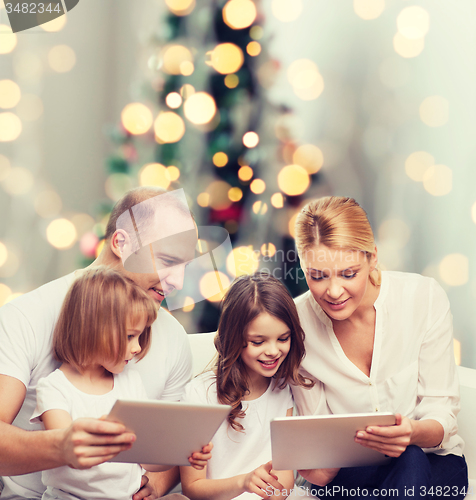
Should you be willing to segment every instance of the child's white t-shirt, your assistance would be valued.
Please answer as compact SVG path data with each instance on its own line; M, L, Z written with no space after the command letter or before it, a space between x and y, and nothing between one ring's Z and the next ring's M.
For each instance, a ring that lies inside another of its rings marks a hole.
M132 496L140 487L142 472L140 465L136 464L108 463L109 462L84 470L79 470L64 466L42 472L42 480L47 488L41 499L77 500L81 498L89 500L130 500ZM46 410L59 409L67 411L73 420L84 417L98 418L109 413L117 399L129 399L144 400L148 399L139 373L132 369L126 370L119 374L114 376L114 388L109 392L102 395L94 395L85 393L77 388L69 381L61 370L57 369L45 378L40 379L37 386L37 405L30 422L37 423L40 417Z
M213 445L212 456L207 465L207 479L223 479L250 472L271 460L270 422L273 418L286 416L287 410L293 406L292 394L288 385L284 389L274 388L274 378L265 393L256 400L242 401L243 409L246 413L245 417L237 420L244 426L244 432L235 431L226 421L221 425L212 440ZM200 375L192 380L186 387L182 400L188 403L211 404L218 404L215 375L210 371ZM234 498L245 499L259 499L258 495L251 493L244 493Z

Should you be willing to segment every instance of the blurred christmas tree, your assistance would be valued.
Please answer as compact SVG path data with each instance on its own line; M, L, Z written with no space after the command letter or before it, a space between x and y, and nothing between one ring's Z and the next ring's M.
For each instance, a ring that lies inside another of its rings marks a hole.
M290 212L294 213L301 202L301 196L317 178L314 153L301 150L299 164L293 159L299 151L286 129L286 117L290 111L270 104L266 98L266 89L272 85L279 66L278 62L269 58L264 46L263 18L253 0L199 0L166 0L168 12L163 25L150 42L141 101L130 104L123 109L121 127L111 134L118 150L108 161L110 198L118 197L132 185L159 185L165 187L183 187L189 198L189 205L202 225L221 225L230 232L238 274L252 273L259 268L267 268L284 281L294 296L303 290L302 273L298 274L298 264L290 229ZM177 311L180 322L190 329L208 331L216 329L218 314L218 302L207 301L196 304L190 321L191 306L186 313Z

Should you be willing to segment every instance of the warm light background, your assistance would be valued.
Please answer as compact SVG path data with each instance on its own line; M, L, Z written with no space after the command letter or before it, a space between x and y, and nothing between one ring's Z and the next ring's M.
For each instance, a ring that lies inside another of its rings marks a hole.
M476 367L476 277L474 269L476 261L476 66L476 2L469 0L268 0L259 4L265 12L262 37L246 50L258 58L263 44L280 65L277 74L264 67L262 82L272 103L285 104L294 111L277 124L271 120L262 134L279 134L281 124L287 126L298 147L282 170L253 180L250 190L259 195L273 188L272 208L279 211L285 196L305 192L305 198L330 193L355 197L368 213L376 235L382 267L434 276L448 292L455 321L456 354L464 366ZM179 140L186 124L172 111L183 104L187 121L198 125L212 121L215 111L204 94L168 96L168 111L161 113L142 103L148 63L147 47L167 7L161 0L82 0L66 18L16 36L0 31L0 304L78 266L79 246L95 245L83 237L97 222L98 205L105 197L116 198L135 181L122 177L108 178L103 164L112 147L106 132L121 120L140 134L153 126L156 136L165 143ZM224 76L230 89L236 84L233 77L241 55L225 51L230 47L216 47L208 56L210 65ZM212 184L191 194L200 206L241 199L241 189ZM194 69L193 54L183 51L163 56L170 73L190 74ZM176 179L177 171L150 164L141 171L140 182L151 183ZM262 200L249 207L257 217L265 217L269 206ZM326 181L315 188L309 185L309 175L319 170ZM254 258L252 250L271 251L258 233L248 260ZM256 147L261 137L251 132L242 138L246 147ZM280 220L286 233L293 213L287 211ZM227 158L216 154L212 162L218 167L226 165ZM250 179L253 173L242 167L239 178ZM6 11L0 7L0 24L6 25ZM232 23L237 15L231 8L227 15ZM249 22L241 16L236 22Z

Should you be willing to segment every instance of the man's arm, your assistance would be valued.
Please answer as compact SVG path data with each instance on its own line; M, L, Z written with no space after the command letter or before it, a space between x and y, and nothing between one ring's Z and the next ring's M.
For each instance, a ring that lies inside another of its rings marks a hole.
M78 419L65 429L29 432L11 425L22 405L26 394L26 389L23 383L13 377L0 374L0 475L18 475L68 465L75 468L87 468L109 460L121 451L129 448L135 439L135 434L126 433L123 425L94 419Z

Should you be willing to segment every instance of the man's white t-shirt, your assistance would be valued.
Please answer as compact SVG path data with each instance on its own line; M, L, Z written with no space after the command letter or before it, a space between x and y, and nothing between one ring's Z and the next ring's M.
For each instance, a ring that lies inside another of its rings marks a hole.
M275 388L273 379L265 393L255 400L242 401L242 406L246 416L237 420L244 426L244 432L236 431L229 425L227 420L223 422L212 439L213 446L212 457L207 464L207 479L223 479L250 472L271 460L271 447L270 422L273 418L286 416L287 410L293 406L292 394L288 385L283 389ZM187 386L182 400L187 403L206 404L218 404L216 385L216 376L210 371L202 374L192 380ZM244 493L235 498L240 500L251 499L257 500L259 496L253 493Z
M29 420L36 406L36 387L39 379L45 377L59 367L59 363L52 358L51 347L53 330L66 294L74 279L74 272L17 298L0 308L0 374L13 377L21 381L27 389L25 400L13 424L28 431L43 429L40 424L31 424ZM178 401L182 395L184 387L191 377L192 369L191 351L186 332L174 317L164 309L160 309L156 320L152 326L151 347L145 357L136 364L125 367L139 371L149 399L173 400ZM40 499L45 487L41 482L41 472L3 478L6 490L10 489L20 497Z
M379 295L374 305L376 313L374 342L370 376L365 374L347 358L333 330L332 322L308 291L295 300L302 327L305 333L306 356L301 365L305 375L309 374L318 381L311 390L293 386L293 393L299 412L303 414L382 412L400 413L408 418L417 420L432 419L438 421L444 429L444 437L440 446L424 450L441 455L452 454L462 456L463 440L457 434L456 416L459 411L459 386L454 359L452 317L448 299L442 288L434 279L411 273L383 271Z
M118 463L107 462L88 469L80 470L64 466L42 472L42 482L47 488L41 500L75 500L82 498L89 500L131 500L132 495L140 489L142 470L140 464ZM58 369L46 377L40 380L37 386L37 406L31 418L32 422L40 422L39 417L48 410L64 410L75 420L82 417L98 418L109 413L117 399L148 400L147 395L139 373L132 369L124 371L114 376L114 384L112 390L102 395L84 393L70 382L62 371Z

